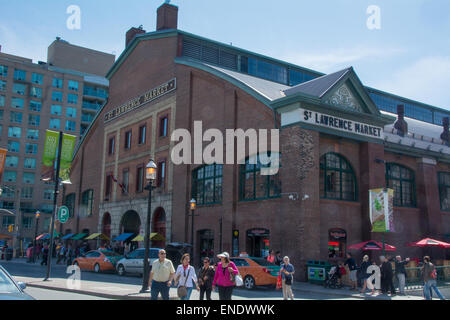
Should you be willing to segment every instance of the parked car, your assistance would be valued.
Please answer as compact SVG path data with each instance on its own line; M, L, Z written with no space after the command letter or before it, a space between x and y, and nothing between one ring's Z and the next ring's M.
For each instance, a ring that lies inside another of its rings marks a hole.
M114 271L116 265L119 260L123 258L123 256L115 252L109 251L97 250L93 250L77 258L73 261L73 265L77 265L81 270L93 271L97 273L105 271Z
M26 288L26 284L22 282L16 282L10 274L0 265L0 300L35 300L34 298L24 292L25 288Z
M243 257L232 257L230 261L234 262L240 273L244 282L244 287L249 290L253 289L257 286L276 286L280 270L281 267L269 262L265 258Z
M144 271L144 264L145 248L140 248L135 250L127 255L117 263L116 268L118 274L122 276L128 273L133 273L143 275ZM159 248L150 248L149 260L150 266L158 258L158 254L161 249Z

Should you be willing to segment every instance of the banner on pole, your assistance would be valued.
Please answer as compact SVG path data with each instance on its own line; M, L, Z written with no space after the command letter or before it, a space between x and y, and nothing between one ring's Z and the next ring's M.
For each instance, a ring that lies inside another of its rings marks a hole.
M57 156L57 151L59 140L59 132L52 131L50 130L46 130L46 134L44 148L42 163L42 170L41 175L43 179L54 179L55 175L55 170L54 166L55 160Z
M7 152L9 150L0 148L0 182L2 177L5 165L5 161Z
M69 180L70 171L71 167L72 159L76 141L76 136L65 134L63 136L61 153L60 172L60 178L64 181Z
M393 209L393 205L394 189L386 189L380 188L376 189L369 190L369 209L370 219L372 227L372 232L394 232Z

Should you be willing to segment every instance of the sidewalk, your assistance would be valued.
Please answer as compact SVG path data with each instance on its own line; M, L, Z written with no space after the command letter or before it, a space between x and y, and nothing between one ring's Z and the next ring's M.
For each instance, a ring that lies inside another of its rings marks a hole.
M105 298L127 300L146 300L150 299L150 293L139 293L141 289L141 285L82 280L80 289L70 289L68 285L68 278L53 278L49 281L45 282L40 278L15 276L15 280L24 282L30 287L55 290L96 296ZM422 293L422 288L418 287L411 290L407 290L407 296L389 296L377 294L373 296L369 294L360 294L359 291L353 291L346 288L336 289L324 288L323 286L302 282L294 282L292 289L296 293L322 295L326 298L334 297L338 298L349 297L356 299L377 300L423 300ZM233 300L245 300L245 289L237 289L233 295ZM178 300L176 288L170 288L170 300ZM450 295L450 287L439 288L447 299ZM190 300L199 300L199 293L194 289ZM218 292L212 292L212 299L218 300ZM25 259L14 259L14 262L21 262L26 264ZM278 291L280 298L274 298L275 301L281 299L281 291ZM55 261L51 267L56 266Z
M17 281L25 282L27 286L32 287L90 295L111 299L130 300L150 300L150 293L139 293L142 287L138 285L120 284L112 284L100 282L83 280L80 288L74 289L69 288L67 279L56 278L46 282L40 279L25 277L15 277ZM345 289L332 289L324 288L320 286L307 283L294 283L293 288L294 292L302 293L319 294L326 296L347 297L351 297L357 299L386 300L424 300L421 296L412 295L404 296L397 296L391 297L384 295L376 295L372 296L368 294L363 295L358 292ZM241 289L234 291L233 300L245 300L239 293L246 289ZM170 288L170 300L178 300L176 288ZM194 289L190 300L199 300L199 293ZM218 293L213 291L212 296L212 300L218 300ZM281 298L274 298L274 300L280 300Z

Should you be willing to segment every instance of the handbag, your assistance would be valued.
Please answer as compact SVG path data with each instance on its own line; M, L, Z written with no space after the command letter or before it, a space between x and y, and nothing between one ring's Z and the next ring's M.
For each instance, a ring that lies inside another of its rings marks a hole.
M190 271L190 267L187 276L185 274L185 270L184 272L185 278L185 282L183 286L179 286L177 290L177 293L179 298L183 298L187 296L187 288L186 286L187 280L189 276L191 269Z
M432 279L436 279L437 277L437 273L436 269L433 269L433 271L431 271L430 275Z
M239 273L237 276L236 274L235 281L237 287L243 286L244 283L243 282L242 276Z

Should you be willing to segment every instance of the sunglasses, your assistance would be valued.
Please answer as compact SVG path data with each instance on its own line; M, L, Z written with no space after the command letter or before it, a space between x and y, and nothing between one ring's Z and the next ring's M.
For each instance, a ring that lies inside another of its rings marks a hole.
M202 262L205 264L209 264L209 262L207 261Z
M159 255L166 255L166 253L159 253Z

